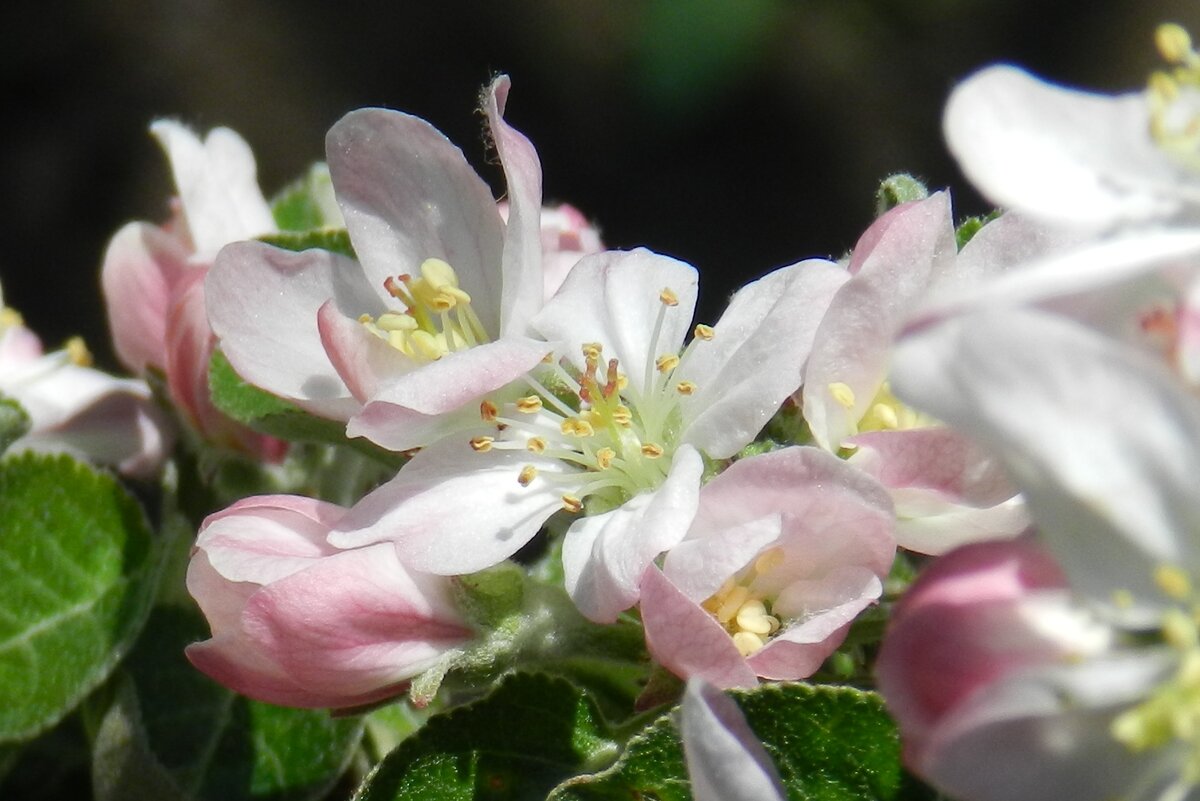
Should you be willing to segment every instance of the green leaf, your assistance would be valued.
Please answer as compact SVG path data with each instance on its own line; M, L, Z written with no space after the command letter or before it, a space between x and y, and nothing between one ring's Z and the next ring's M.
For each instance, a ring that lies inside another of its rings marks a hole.
M323 798L345 770L363 732L361 718L332 718L327 712L281 708L246 699L216 684L190 665L183 654L184 645L207 636L207 628L196 610L160 606L152 615L145 634L127 663L124 681L97 732L93 766L97 801L121 801L132 798L238 801L249 799L292 801Z
M344 228L344 221L337 206L328 165L316 162L305 175L281 191L271 202L272 212L277 226L283 231L305 231L321 228Z
M0 452L7 450L12 444L27 433L30 427L30 420L28 415L18 402L11 398L0 396Z
M902 799L911 790L901 770L898 735L877 694L844 687L790 683L765 685L751 691L735 691L733 695L778 768L790 798L806 801L861 801L867 799ZM663 715L630 741L620 760L607 770L593 776L567 781L550 795L551 801L613 801L646 796L668 801L685 801L690 798L680 738L671 715Z
M155 588L159 553L138 503L110 476L65 456L26 454L0 461L0 743L29 739L57 723L110 674L132 644L146 618Z
M517 674L507 677L487 698L431 718L426 726L388 755L377 767L355 796L356 801L426 801L430 799L539 799L564 778L611 760L618 748L603 729L597 711L585 694L566 681L540 674Z
M217 350L213 355L209 368L209 386L213 402L221 412L259 432L290 441L313 442L347 445L379 462L398 468L404 461L401 455L387 451L362 438L346 439L344 422L317 417L302 410L290 403L244 381L235 371L224 354Z

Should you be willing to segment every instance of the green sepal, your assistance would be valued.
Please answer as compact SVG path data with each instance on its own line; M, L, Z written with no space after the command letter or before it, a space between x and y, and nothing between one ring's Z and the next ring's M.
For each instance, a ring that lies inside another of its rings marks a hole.
M914 176L906 173L897 173L886 178L880 183L875 195L875 217L881 216L888 211L904 203L928 198L929 193L925 184Z
M31 424L30 418L22 406L14 399L4 396L0 396L0 454L29 431Z
M609 735L593 702L580 690L565 680L539 674L513 674L506 678L487 697L431 718L421 730L401 743L376 768L354 796L355 801L429 801L435 799L538 799L566 778L582 771L595 770L612 761L619 748Z
M26 453L0 460L0 610L0 700L0 744L26 740L50 729L108 677L134 642L149 612L161 567L162 539L153 537L141 508L113 477L67 456Z
M1001 216L1002 210L995 210L987 214L970 217L962 221L955 231L957 249L961 250L985 225Z
M259 236L259 241L287 250L297 252L312 249L320 249L352 258L356 258L348 232L340 228L323 228L305 231L287 231Z

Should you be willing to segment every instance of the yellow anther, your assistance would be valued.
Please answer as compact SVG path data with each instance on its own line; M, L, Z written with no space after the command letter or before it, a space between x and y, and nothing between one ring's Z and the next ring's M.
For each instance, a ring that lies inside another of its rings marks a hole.
M628 377L622 373L617 374L616 386L618 391L621 391L627 388L629 383Z
M91 366L93 362L92 356L86 345L81 337L72 337L65 343L65 347L69 360L74 364L78 366Z
M366 325L367 324L373 324L374 322L373 318L368 313L363 313L357 318L359 323Z
M585 343L580 347L585 358L590 361L598 361L602 353L602 345L599 343Z
M641 446L641 453L648 458L655 459L662 457L665 451L662 447L654 443L646 443Z
M694 329L693 333L695 338L705 341L710 341L714 338L715 332L712 327L704 324L697 324Z
M736 614L735 620L738 627L742 630L761 635L770 634L771 628L765 606L761 600L753 599L743 604Z
M887 404L881 403L873 405L869 414L875 424L876 430L894 430L900 427L900 422L895 409Z
M691 381L685 380L677 383L675 389L680 395L689 396L694 394L697 389L697 385Z
M595 432L592 424L586 420L578 418L565 418L560 425L560 432L567 436L572 436L584 438L593 436Z
M611 418L616 425L623 427L629 427L632 423L632 413L630 409L623 405L619 405L611 411Z
M610 467L616 455L614 449L610 447L602 447L595 454L597 466L602 470L607 469Z
M547 447L547 443L545 439L541 437L535 436L528 439L526 443L526 449L530 452L537 454L543 453Z
M757 634L747 631L739 631L733 635L732 639L740 654L744 657L748 657L752 655L763 648L765 644L765 640Z
M489 400L484 400L480 405L480 417L486 422L495 422L498 416L498 408L495 403Z
M1162 630L1165 641L1177 650L1184 651L1194 648L1200 643L1196 626L1187 614L1177 609L1171 609L1164 613Z
M678 306L678 296L669 288L665 288L660 291L659 298L664 305L670 307Z
M847 409L853 409L855 402L855 394L848 384L841 382L835 382L828 385L828 389L835 402Z
M448 287L457 288L458 284L457 275L449 263L439 258L427 258L420 266L421 277L434 289L438 290Z
M416 321L410 316L406 314L400 314L392 312L385 312L375 320L376 326L382 330L387 331L415 331L418 327Z
M1169 597L1178 601L1184 600L1191 596L1192 592L1191 580L1185 571L1175 565L1163 564L1154 571L1154 580L1157 586Z
M534 395L519 398L516 402L516 406L517 410L523 413L530 414L540 411L543 407L543 403L540 397Z
M525 465L520 472L518 476L518 482L521 486L526 487L530 485L536 477L538 472L535 466L531 465Z
M407 341L412 345L413 355L431 361L439 359L449 351L444 338L422 330L415 330L408 334Z
M667 373L676 368L680 362L680 358L676 355L670 354L660 356L656 360L656 369L661 373Z
M783 548L779 547L774 547L764 552L757 557L753 565L754 572L759 575L765 574L773 570L782 565L785 560L785 554Z
M580 413L579 418L594 427L603 425L605 421L603 414L593 408L589 408Z
M470 446L475 452L485 453L491 450L494 442L494 438L489 436L478 436L473 438L469 442Z
M1175 23L1164 23L1159 26L1155 33L1155 43L1163 59L1172 64L1186 64L1194 55L1191 38L1186 29Z
M724 625L733 619L742 605L749 597L749 591L746 587L739 585L733 585L721 600L715 614L719 622Z
M572 513L578 513L582 511L583 505L581 499L572 495L564 494L561 499L562 501L562 506L565 511Z

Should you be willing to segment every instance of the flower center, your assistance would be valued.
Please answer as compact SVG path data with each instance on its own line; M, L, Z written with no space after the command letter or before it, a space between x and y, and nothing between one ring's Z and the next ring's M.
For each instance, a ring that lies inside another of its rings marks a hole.
M738 574L727 579L719 590L702 603L702 607L710 613L729 633L742 656L749 657L765 646L770 636L780 629L781 623L778 617L771 614L770 601L761 590L755 588L759 577L778 566L784 559L782 549L772 548L757 556L755 560Z
M1163 150L1185 166L1193 170L1200 170L1200 98L1196 95L1200 86L1200 56L1193 47L1190 35L1183 27L1173 23L1160 25L1156 32L1156 44L1162 57L1173 69L1153 72L1148 83L1148 96L1150 108L1150 134Z
M449 353L488 342L490 338L472 308L470 295L461 289L454 269L442 259L429 258L420 265L420 277L415 278L406 274L388 278L384 283L385 290L405 306L404 312L387 311L375 319L365 314L358 319L368 330L414 360L424 363L436 360Z
M885 380L880 386L875 396L855 426L854 434L873 431L904 430L934 425L938 422L927 415L916 411L904 404L891 393L889 383ZM828 390L835 401L848 410L853 410L857 400L855 394L849 385L836 381L828 386Z
M476 437L469 444L479 453L498 448L521 449L565 463L571 469L542 477L561 486L563 509L580 513L586 499L593 514L615 508L639 493L657 488L665 480L680 438L682 419L681 401L697 391L696 383L681 377L692 348L713 338L713 328L696 325L693 340L683 352L660 352L658 341L667 315L674 313L679 301L670 289L663 289L657 297L658 311L649 346L641 390L635 390L617 358L606 358L601 343L582 344L584 367L581 371L565 359L549 358L535 374L525 378L533 393L505 403L486 399L481 406L481 418L496 425L496 434ZM540 473L532 463L522 470L517 481L527 487Z
M1111 735L1135 753L1157 748L1179 740L1189 747L1189 752L1177 781L1177 790L1184 791L1200 784L1200 597L1194 592L1191 580L1187 573L1175 565L1163 565L1155 573L1156 583L1166 596L1179 604L1164 613L1161 626L1162 640L1178 654L1178 665L1174 675L1158 686L1146 700L1117 716L1111 724Z

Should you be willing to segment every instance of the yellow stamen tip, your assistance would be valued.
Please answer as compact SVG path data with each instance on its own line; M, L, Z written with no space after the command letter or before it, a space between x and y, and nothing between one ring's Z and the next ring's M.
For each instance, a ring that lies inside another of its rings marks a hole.
M697 324L694 329L694 337L706 341L710 341L714 338L715 332L712 327L704 324Z
M641 446L641 453L648 458L655 459L662 457L664 453L664 449L660 446L654 443L646 443Z
M673 307L678 305L678 297L670 288L665 288L660 291L659 297L660 301L666 306Z
M689 396L694 394L697 389L697 385L693 382L685 380L678 383L675 388L680 395Z
M87 367L92 365L93 361L92 355L81 337L72 337L66 342L65 347L69 360L75 365Z
M1155 569L1154 580L1158 587L1170 598L1180 601L1187 599L1192 593L1191 581L1187 573L1176 565L1164 564Z
M580 499L572 495L564 494L561 499L564 510L571 513L578 513L582 511L583 505Z
M595 453L597 465L602 470L610 467L616 455L614 449L610 447L602 447Z
M494 422L498 416L498 408L495 403L485 399L480 405L480 417L486 422Z
M856 400L855 394L849 385L843 382L835 382L828 385L828 389L835 402L847 409L853 409Z
M680 358L672 353L658 357L656 361L656 369L661 373L667 373L676 368L680 362Z
M528 487L537 476L538 472L535 466L531 465L527 465L523 467L518 476L518 483L524 487Z
M516 407L521 413L531 414L540 411L543 407L543 402L538 396L533 395L520 398L516 402Z
M754 633L746 631L739 631L733 635L732 639L739 652L742 656L747 657L752 655L764 647L765 641L758 635Z
M1159 26L1155 33L1155 43L1161 55L1169 64L1184 64L1193 53L1191 38L1187 30L1177 23L1164 23Z
M478 436L469 441L470 446L475 452L485 453L491 450L494 442L494 438L489 436Z
M526 449L530 452L537 454L543 453L547 447L547 443L544 438L535 436L526 441Z

